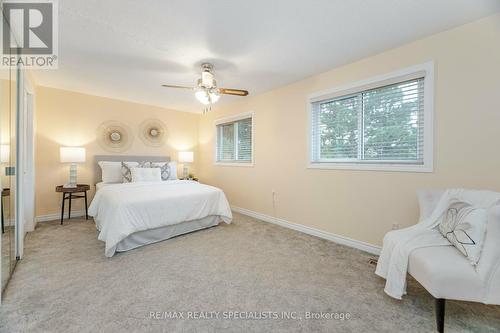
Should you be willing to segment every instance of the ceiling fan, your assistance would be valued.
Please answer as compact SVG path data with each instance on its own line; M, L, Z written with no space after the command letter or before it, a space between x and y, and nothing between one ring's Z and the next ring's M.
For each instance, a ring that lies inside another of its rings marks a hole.
M211 105L217 102L222 94L240 96L247 96L249 92L245 90L222 88L218 88L214 76L213 69L213 65L209 63L203 63L201 66L202 71L201 74L201 78L197 80L197 83L195 87L191 87L175 85L171 85L163 84L162 87L173 88L177 88L193 90L195 94L196 99L206 106L203 111L205 113L211 110Z

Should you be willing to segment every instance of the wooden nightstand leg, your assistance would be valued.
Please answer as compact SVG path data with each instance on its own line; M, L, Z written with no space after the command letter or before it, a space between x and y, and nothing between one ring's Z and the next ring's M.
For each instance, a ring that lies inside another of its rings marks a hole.
M69 206L68 217L68 221L71 217L71 213L72 197L72 193L69 193Z
M83 192L86 194L84 194L85 204L85 208L86 220L88 220L88 212L87 197L87 191Z
M63 191L62 199L62 203L61 218L60 224L63 225L64 212L65 204L65 194Z

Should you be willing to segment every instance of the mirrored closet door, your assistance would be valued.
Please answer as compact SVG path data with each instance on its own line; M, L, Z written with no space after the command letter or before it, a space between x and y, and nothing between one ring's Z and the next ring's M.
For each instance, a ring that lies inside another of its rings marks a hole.
M17 235L16 228L17 224L16 213L16 190L17 172L16 168L17 144L18 109L19 73L17 68L8 68L2 67L0 71L0 162L1 218L0 263L1 287L2 295L15 267L17 252L16 247L18 242L16 240Z
M8 70L2 69L0 72L1 77L0 94L0 142L1 146L0 157L0 163L1 197L1 243L1 288L3 290L10 275L10 254L11 234L8 223L10 219L9 214L10 205L8 191L10 185L6 170L9 164L10 152L10 147L9 143L10 139L10 74Z
M16 126L17 104L17 74L15 69L0 69L1 80L0 93L0 162L1 168L0 172L1 188L1 275L1 286L3 291L16 264L16 235L15 228L16 224L15 193L16 172L15 168L16 162Z

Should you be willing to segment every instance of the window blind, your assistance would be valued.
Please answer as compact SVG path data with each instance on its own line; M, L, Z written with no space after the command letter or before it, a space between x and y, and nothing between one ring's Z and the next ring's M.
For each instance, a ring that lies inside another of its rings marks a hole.
M216 126L217 134L216 157L217 162L226 162L247 163L252 161L252 117L246 118L231 122L219 124Z
M238 131L238 161L251 161L252 157L252 118L249 118L238 121L237 125Z
M221 134L221 146L220 153L221 151L220 160L235 160L235 151L234 132L235 134L234 128L234 124L228 124L220 126Z
M313 163L329 162L366 163L424 164L424 77L401 82L359 92L354 94L313 102L311 120L312 124L311 157Z

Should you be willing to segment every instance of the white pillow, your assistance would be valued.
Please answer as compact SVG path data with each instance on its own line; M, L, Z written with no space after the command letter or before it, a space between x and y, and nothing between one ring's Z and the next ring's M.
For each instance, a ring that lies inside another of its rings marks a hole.
M474 265L478 263L484 243L488 218L488 211L483 208L478 208L464 202L459 202L451 205L443 216L442 220L439 226L439 231Z
M100 167L102 171L102 182L105 183L122 183L121 162L103 161L99 161L98 164Z
M170 177L171 167L169 162L150 162L143 166L143 167L160 168L161 170L161 174L163 182L164 181L168 180Z
M173 161L172 162L168 162L168 163L169 169L169 174L167 179L165 180L177 180L177 162ZM163 165L167 162L151 162L151 166L159 167Z
M152 182L161 181L161 169L159 168L144 168L132 167L131 170L132 182Z
M419 220L420 222L427 218L432 214L438 203L441 197L444 192L443 190L418 190L417 193L420 211L420 216Z
M177 162L173 161L171 162L169 162L170 172L168 179L169 180L177 180Z

